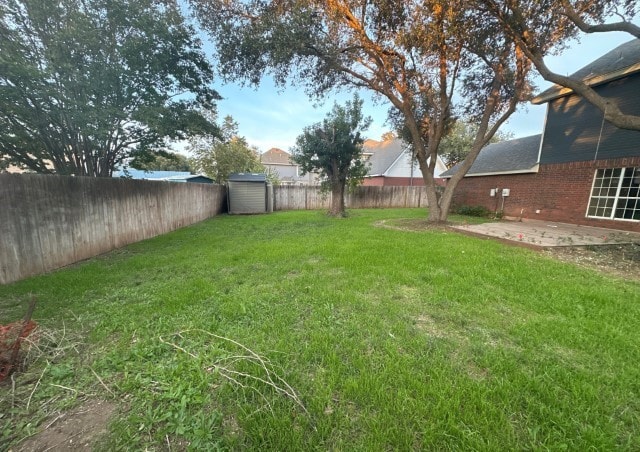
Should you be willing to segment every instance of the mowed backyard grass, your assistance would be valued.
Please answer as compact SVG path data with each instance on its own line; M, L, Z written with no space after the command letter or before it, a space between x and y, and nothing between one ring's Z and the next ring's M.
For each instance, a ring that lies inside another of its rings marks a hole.
M100 446L106 450L181 450L188 449L321 450L458 449L462 450L551 449L640 449L640 285L555 261L533 251L441 230L407 231L378 226L399 224L401 218L424 218L424 209L354 210L347 219L331 219L316 211L278 213L262 216L222 216L148 241L142 242L57 272L0 287L0 319L18 319L23 313L29 292L38 296L35 318L52 338L14 383L0 387L0 420L5 444L18 441L66 407L104 397L119 407Z

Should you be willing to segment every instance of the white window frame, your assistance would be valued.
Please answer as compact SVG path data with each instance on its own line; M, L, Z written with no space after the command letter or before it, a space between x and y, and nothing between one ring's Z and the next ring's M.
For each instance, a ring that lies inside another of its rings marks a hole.
M621 167L623 168L600 168L595 170L592 183L591 189L589 193L589 200L585 216L588 218L601 219L606 219L618 221L622 221L639 222L640 220L636 219L619 218L615 217L622 187L626 172L629 171L633 172L637 168L640 172L640 167ZM611 170L615 170L620 169L621 171L617 183L616 191L614 196L594 196L593 193L599 171ZM592 205L593 199L613 199L613 205L611 208L611 214L608 216L589 215L589 211ZM625 197L622 199L640 199L640 193L638 198L634 197L633 198ZM640 206L637 206L634 210L640 210Z

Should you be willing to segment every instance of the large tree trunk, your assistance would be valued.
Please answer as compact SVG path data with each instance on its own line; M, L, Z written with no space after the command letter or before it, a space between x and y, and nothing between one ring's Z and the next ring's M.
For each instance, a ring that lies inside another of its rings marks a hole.
M427 153L421 140L417 127L413 126L413 131L411 127L414 143L416 147L416 157L418 161L419 167L422 174L428 203L427 212L428 214L427 221L431 223L445 223L447 220L448 210L449 206L447 204L446 209L442 209L440 200L438 194L438 187L434 175L435 162L432 166L426 162L428 161Z
M345 217L345 204L344 199L345 185L346 185L344 181L336 181L331 184L332 195L331 206L329 212L329 216L340 217Z

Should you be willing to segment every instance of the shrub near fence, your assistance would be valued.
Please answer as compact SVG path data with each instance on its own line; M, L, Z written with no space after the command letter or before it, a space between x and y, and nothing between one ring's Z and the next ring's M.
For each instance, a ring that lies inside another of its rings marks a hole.
M346 194L345 201L347 208L391 208L414 207L427 207L425 188L416 186L359 186L352 192ZM274 191L274 210L300 210L329 209L331 202L331 193L322 194L318 186L275 186Z
M0 283L7 283L55 269L108 251L138 241L168 232L204 220L221 212L225 201L225 187L216 185L206 184L159 182L135 180L26 174L0 174Z

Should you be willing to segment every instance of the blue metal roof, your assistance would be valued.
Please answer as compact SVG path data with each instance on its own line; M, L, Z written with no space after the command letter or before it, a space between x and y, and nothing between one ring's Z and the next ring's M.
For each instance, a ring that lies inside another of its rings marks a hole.
M184 177L193 175L189 172L177 171L148 171L129 168L130 169L115 171L113 173L113 177L122 177L136 179L165 179L171 177Z

